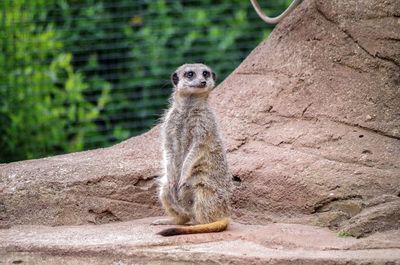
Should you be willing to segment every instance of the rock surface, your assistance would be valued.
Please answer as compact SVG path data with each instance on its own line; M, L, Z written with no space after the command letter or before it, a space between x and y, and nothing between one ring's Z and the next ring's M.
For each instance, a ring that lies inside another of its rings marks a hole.
M91 223L98 224L144 217L159 215L161 210L157 200L156 187L154 179L159 175L159 156L156 129L111 148L101 149L47 158L0 165L0 219L4 228L14 224L43 224L54 225Z
M377 1L369 0L337 0L333 1L307 0L276 28L269 38L258 46L236 70L215 91L209 100L218 116L228 151L228 159L236 187L232 203L234 219L243 223L264 224L275 222L310 224L328 227L335 230L344 230L360 237L379 231L399 229L400 181L400 11L398 0ZM36 160L0 165L0 223L4 227L20 224L66 225L91 223L97 224L134 219L162 214L156 195L156 179L160 172L159 128L155 127L149 132L112 147Z
M297 219L301 214L308 216L301 218L308 223L340 229L355 229L352 223L367 224L375 213L369 209L372 200L384 204L389 197L391 203L381 208L379 220L385 222L378 230L399 229L399 219L393 217L400 204L400 67L398 60L400 53L400 1L316 1L305 1L295 13L277 27L268 40L260 44L217 90L212 101L221 118L221 122L228 144L230 164L238 186L234 198L234 213L243 221L259 222L263 220L303 222ZM374 230L357 227L357 236L363 236Z
M370 237L361 239L349 238L340 238L327 229L295 224L244 225L236 223L232 224L228 231L212 234L188 235L166 238L154 234L163 228L149 225L154 218L148 218L134 221L98 225L64 226L55 227L39 226L16 226L10 229L0 230L0 264L55 264L113 264L117 265L138 264L289 264L400 264L400 233L378 233Z

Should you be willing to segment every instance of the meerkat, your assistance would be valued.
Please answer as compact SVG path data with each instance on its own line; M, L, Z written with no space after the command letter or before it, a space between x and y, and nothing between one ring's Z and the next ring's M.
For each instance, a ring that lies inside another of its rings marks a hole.
M189 223L193 225L165 229L157 234L164 236L170 236L184 234L217 232L224 231L229 226L229 203L231 187L231 180L228 170L226 155L214 115L208 105L207 100L215 85L216 75L209 67L203 64L183 64L170 76L174 87L171 99L171 105L164 115L161 132L163 157L163 175L160 180L159 198L166 212L171 218L158 220L151 224L156 225L172 224L183 225Z

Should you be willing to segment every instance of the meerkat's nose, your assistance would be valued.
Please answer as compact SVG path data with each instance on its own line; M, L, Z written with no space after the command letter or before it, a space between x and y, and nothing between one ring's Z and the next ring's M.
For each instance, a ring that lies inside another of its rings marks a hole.
M202 81L201 84L202 87L205 87L207 83L206 81Z

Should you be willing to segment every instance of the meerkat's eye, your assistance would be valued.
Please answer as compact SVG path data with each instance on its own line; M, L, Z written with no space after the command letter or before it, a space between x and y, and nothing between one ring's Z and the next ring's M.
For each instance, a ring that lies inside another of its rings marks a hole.
M202 73L204 78L206 78L210 77L210 72L208 71L203 71L203 73Z
M185 73L185 76L189 78L191 78L196 74L192 71L189 71Z

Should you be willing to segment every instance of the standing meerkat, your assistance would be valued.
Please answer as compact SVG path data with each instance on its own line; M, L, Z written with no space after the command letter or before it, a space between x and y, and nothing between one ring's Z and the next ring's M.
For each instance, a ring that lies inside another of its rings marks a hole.
M207 101L209 94L215 86L215 73L207 66L203 64L186 64L179 67L171 76L174 89L171 99L172 104L164 116L161 134L162 138L163 162L164 175L160 178L160 188L159 197L166 212L171 218L158 220L152 223L153 225L174 224L182 225L189 222L194 225L181 227L165 229L158 233L163 236L212 232L219 232L225 230L229 223L229 204L231 185L231 180L228 170L226 155L213 113L209 107Z

